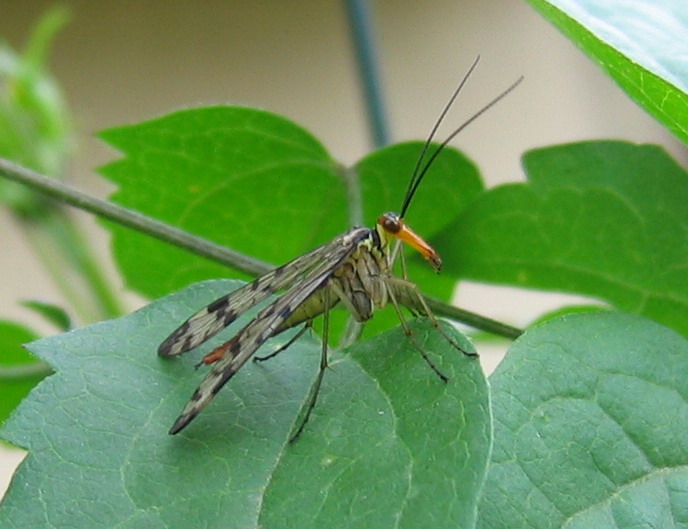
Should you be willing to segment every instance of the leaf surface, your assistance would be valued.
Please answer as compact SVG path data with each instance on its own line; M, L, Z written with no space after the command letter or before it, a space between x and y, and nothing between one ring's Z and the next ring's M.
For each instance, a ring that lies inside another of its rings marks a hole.
M462 250L445 258L445 269L450 273L487 282L588 295L606 301L620 309L644 315L688 334L688 174L659 147L608 141L571 144L531 151L523 158L529 182L500 186L490 190L472 204L447 233Z
M122 528L223 527L290 527L293 520L305 527L415 527L418 517L472 523L489 456L491 426L486 384L477 361L461 355L425 322L412 324L417 339L452 380L445 384L433 373L398 329L352 347L348 355L335 354L316 408L299 441L289 446L286 441L316 372L319 359L319 343L306 337L268 363L246 365L197 419L176 437L166 433L202 376L191 368L201 354L218 344L218 339L181 359L161 359L154 354L158 344L193 311L238 285L227 280L202 283L156 302L131 315L35 342L30 349L57 369L33 391L2 431L3 438L30 450L0 508L1 528L51 527ZM266 344L267 352L289 338L283 335ZM463 344L463 337L447 328Z
M688 342L674 331L638 316L608 312L564 316L532 328L514 343L503 363L491 377L495 426L495 445L488 478L481 503L479 528L576 528L685 527L688 522L688 438L685 427L688 422Z
M602 67L619 85L627 94L683 141L688 141L688 58L684 52L688 47L688 4L682 0L580 0L529 0L529 3Z
M24 326L14 322L4 320L0 320L0 368L3 369L29 365L36 362L35 358L23 348L23 345L38 338L34 332ZM4 421L29 392L43 377L39 376L12 379L6 378L0 381L0 393L2 397L0 401L0 422Z

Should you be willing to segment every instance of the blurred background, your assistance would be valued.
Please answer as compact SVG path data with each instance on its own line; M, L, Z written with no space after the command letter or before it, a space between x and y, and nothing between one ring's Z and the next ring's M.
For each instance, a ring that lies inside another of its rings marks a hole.
M102 129L145 120L183 108L222 103L260 107L288 117L311 131L342 162L350 165L371 149L344 3L315 0L290 1L186 0L180 1L84 0L68 2L72 19L58 35L51 52L50 67L64 91L75 119L76 142L68 173L71 183L95 196L106 197L112 188L93 170L118 155L93 136ZM686 149L632 101L580 52L524 2L509 0L469 1L465 0L376 0L372 5L382 80L393 141L425 138L458 80L478 54L483 60L447 121L446 133L521 75L526 79L509 97L452 142L477 163L488 186L524 179L519 162L524 150L576 140L610 138L661 144L685 166L688 162ZM0 209L0 318L20 320L43 332L50 330L35 314L17 305L19 299L38 299L61 304L60 293L40 265L9 214ZM526 323L535 316L572 298L483 285L461 284L460 306L518 326ZM0 0L0 37L21 51L33 27L53 2L34 0ZM109 260L107 235L88 214L73 212L99 254L100 264L115 283L118 279ZM0 496L23 452L0 447ZM480 351L490 370L498 356ZM132 310L143 301L127 295Z

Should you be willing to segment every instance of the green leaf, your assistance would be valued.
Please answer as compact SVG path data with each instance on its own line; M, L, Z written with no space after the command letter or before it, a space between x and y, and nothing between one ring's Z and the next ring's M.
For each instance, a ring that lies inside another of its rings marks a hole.
M529 183L505 185L492 189L474 203L447 233L462 251L445 260L446 271L477 280L588 295L606 301L623 310L642 314L688 334L688 237L688 174L658 147L617 142L589 142L530 151L524 158Z
M683 141L688 141L688 63L684 51L688 46L688 4L683 0L604 0L529 0L529 3L556 26L586 53L590 56L638 103Z
M590 304L588 305L570 305L555 309L545 313L538 317L531 325L535 325L567 315L602 311L609 310L608 307Z
M0 393L2 397L0 401L0 422L6 420L19 403L43 377L35 376L8 377L4 372L8 368L13 368L18 366L36 364L36 359L23 348L24 344L35 340L38 336L26 327L10 321L0 320L0 371L2 375L0 379Z
M100 135L127 156L101 170L118 188L112 200L263 260L279 264L330 237L346 225L344 186L337 167L317 141L306 132L282 118L262 111L236 107L214 107L178 112L149 122L105 131ZM118 226L108 225L113 234L113 248L116 259L128 285L139 292L154 297L205 278L227 275L227 270L221 266Z
M199 235L277 265L285 262L345 231L348 227L347 186L357 195L355 187L360 187L363 197L361 208L365 223L370 226L381 213L399 208L422 145L414 142L393 146L371 154L347 172L332 160L318 141L301 128L285 119L263 111L237 107L212 107L182 111L145 123L104 131L101 135L107 142L124 153L126 157L103 168L104 175L119 186L113 200ZM228 275L224 268L120 227L108 225L113 234L114 253L128 286L148 296L159 296L198 280ZM483 187L473 165L453 149L446 149L430 170L409 211L409 221L425 238L441 233ZM455 278L437 278L426 264L412 264L428 291L446 299L451 293Z
M28 300L21 303L23 306L32 310L43 317L47 321L62 331L67 331L72 328L72 324L70 316L64 308L57 305L36 300Z
M451 379L443 384L398 329L350 348L349 354L333 356L317 406L299 441L290 446L286 441L317 370L320 352L317 340L301 339L291 349L264 364L248 364L185 431L174 437L166 432L202 377L191 366L220 339L181 359L161 359L154 354L159 343L193 311L238 285L231 281L208 281L162 299L133 314L34 343L30 349L57 369L55 374L39 384L1 433L7 439L30 450L0 508L0 526L7 529L45 526L85 528L240 527L418 527L420 519L471 527L489 456L491 424L486 384L477 361L459 354L426 321L412 324L416 339ZM467 347L465 339L447 326L446 330ZM282 344L288 337L273 340Z
M688 522L688 438L685 427L688 419L688 342L675 332L643 318L626 314L602 312L567 316L544 323L526 332L512 347L507 357L490 379L495 424L493 456L479 511L479 528L578 528L685 527Z

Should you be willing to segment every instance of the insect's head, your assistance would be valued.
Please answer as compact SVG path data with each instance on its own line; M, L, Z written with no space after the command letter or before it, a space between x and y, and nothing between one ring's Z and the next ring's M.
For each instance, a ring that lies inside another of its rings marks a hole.
M441 268L442 263L439 255L428 243L412 230L398 214L391 212L382 214L377 220L376 227L379 236L384 245L395 238L408 244L419 252L433 267L438 273Z
M464 86L479 61L478 56L462 79L442 111L423 147L414 169L400 209L400 214L388 212L382 215L377 219L376 228L383 248L393 239L398 239L408 244L421 253L425 259L429 261L435 270L439 271L442 263L438 253L425 241L418 235L410 229L403 219L421 182L436 159L453 138L513 90L521 82L522 77L472 115L457 128L438 146L431 149L432 141L440 125L454 101Z

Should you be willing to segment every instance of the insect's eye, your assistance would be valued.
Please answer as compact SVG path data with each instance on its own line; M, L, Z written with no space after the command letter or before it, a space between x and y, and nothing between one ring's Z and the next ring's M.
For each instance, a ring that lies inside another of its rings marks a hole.
M392 233L398 233L401 228L401 222L399 218L396 214L392 213L385 213L378 218L377 223L383 227L385 231Z

